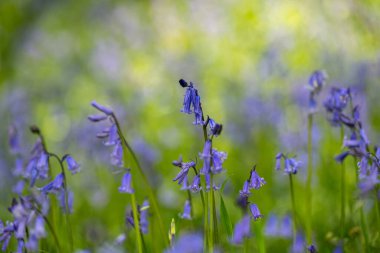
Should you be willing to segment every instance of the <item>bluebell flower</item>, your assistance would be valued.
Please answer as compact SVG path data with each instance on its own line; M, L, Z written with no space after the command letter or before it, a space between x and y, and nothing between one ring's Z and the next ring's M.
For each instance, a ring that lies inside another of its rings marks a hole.
M99 104L95 101L92 101L91 104L93 107L107 115L112 115L113 113L114 112L110 109L104 106Z
M21 150L20 145L19 137L17 129L14 125L10 125L8 129L8 142L11 154L16 154L20 153Z
M41 179L46 179L48 176L49 164L48 166L49 156L46 152L42 152L39 158L36 167L37 165L38 174Z
M335 159L337 162L342 163L345 159L350 153L347 151L344 152L336 156Z
M203 167L200 172L202 174L207 174L210 172L211 166L211 154L212 142L211 140L207 140L204 145L203 152L201 153L199 153L199 157L203 160Z
M308 246L307 249L309 253L316 253L317 251L316 247L312 244L313 245Z
M25 171L24 173L24 168L23 159L21 157L17 157L15 161L15 168L13 170L13 175L17 176L21 176L24 175Z
M253 219L256 220L257 220L262 217L262 216L256 204L250 204L250 209L252 216Z
M19 195L22 195L22 193L24 189L25 185L25 181L24 180L20 180L13 186L12 190L13 192Z
M64 156L63 160L66 161L68 168L69 172L70 170L72 174L75 174L79 172L80 170L80 166L74 159L71 155L66 155L68 156Z
M209 174L205 174L206 188L206 192L210 190L211 188L211 175ZM215 185L215 183L213 183L213 188L216 192L217 191L220 189L220 186Z
M275 158L276 158L276 162L275 169L277 170L281 170L281 160L283 156L283 155L282 153L278 153Z
M300 233L297 233L296 236L295 241L293 241L292 250L291 252L294 253L304 253L306 248L304 236Z
M19 253L23 253L23 251L25 244L24 239L18 239L17 247L17 251L15 252Z
M33 231L30 231L38 238L42 238L46 236L46 232L44 224L45 224L44 218L40 215L38 215L35 220L35 225Z
M119 137L118 130L116 124L114 124L109 128L108 133L108 140L104 142L104 145L108 146L112 146L117 144L119 141Z
M185 204L184 205L184 210L182 214L179 216L183 219L191 220L191 205L189 200L186 200Z
M272 214L270 214L265 226L265 235L268 236L277 236L278 234L278 219L276 215Z
M182 107L181 112L185 113L190 114L192 113L191 106L193 98L192 99L193 93L193 89L192 87L188 87L185 92L183 104L183 109Z
M107 119L109 117L106 115L89 115L88 118L90 121L95 122L99 122Z
M199 192L201 190L200 183L200 176L199 174L194 176L192 184L190 186L191 191L194 193Z
M139 215L140 221L140 229L143 234L147 234L148 233L148 229L149 225L148 219L149 211L148 213L149 208L149 204L148 200L145 200L143 203L142 207L140 209L140 217Z
M288 174L295 174L297 173L300 166L300 162L295 160L294 158L285 158L284 172Z
M240 222L238 222L235 226L233 234L231 241L231 243L236 244L242 244L244 240L244 238L246 238L250 236L250 217L247 215L245 215Z
M285 215L287 216L284 216L280 225L279 231L279 235L282 237L286 238L290 238L292 235L292 221L290 216L289 215Z
M220 124L216 123L213 119L208 117L207 122L210 129L211 135L216 136L220 135L222 131L223 127L222 124Z
M240 194L240 196L249 196L250 194L250 189L249 184L250 184L249 180L247 180L244 182L243 189L239 192Z
M132 176L129 170L123 175L121 186L117 189L119 189L119 192L123 193L127 193L131 194L135 192L134 191L131 184Z
M197 234L181 234L177 241L175 241L171 247L164 251L164 253L201 253L205 252L203 248L203 239L201 235Z
M118 167L123 167L124 164L123 159L123 148L121 142L122 141L117 141L116 145L115 145L112 153L111 154L111 164Z
M183 79L181 79L180 78L179 83L183 88L188 87L188 83Z
M64 177L62 173L61 173L57 175L55 179L40 189L44 194L53 193L58 193L63 187L64 181Z
M182 180L181 186L182 185L180 189L181 190L188 190L190 188L188 184L187 173L186 175Z
M252 169L251 171L250 178L250 182L249 187L254 189L258 189L262 187L266 183L264 179L265 178L260 177L257 173L255 169Z
M321 90L324 85L325 85L327 76L326 75L323 71L317 71L314 71L310 77L308 83L308 87L310 91L309 98L309 108L313 110L315 109L317 104L316 105L315 97Z
M227 157L227 155L225 152L221 151L217 151L216 149L212 149L212 168L211 170L213 174L217 174L222 172L223 170L223 163Z
M194 110L195 120L193 123L195 125L202 125L204 124L203 119L203 114L201 106L200 97L196 89L193 89L192 102Z
M379 186L380 181L378 177L378 170L377 166L371 165L372 169L370 170L368 175L361 178L361 179L358 186L360 191L361 195L364 195L373 190L378 184Z
M62 211L66 213L66 211L68 208L68 213L72 213L73 211L73 201L74 199L73 192L68 190L61 189L58 193L58 197L60 206L62 210ZM66 206L66 193L67 195L67 207Z
M0 227L1 225L0 234L0 242L2 245L2 251L6 251L8 247L10 239L11 239L13 233L15 232L16 228L15 224L12 222L8 222L4 225L2 221L0 221L1 222Z

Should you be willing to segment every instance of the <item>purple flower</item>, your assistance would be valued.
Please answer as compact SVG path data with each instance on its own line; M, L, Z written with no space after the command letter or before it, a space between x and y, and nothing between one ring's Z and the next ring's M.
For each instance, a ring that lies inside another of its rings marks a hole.
M266 223L265 230L265 235L268 236L276 236L278 233L278 220L276 215L272 214L271 213Z
M293 241L292 249L292 253L304 253L305 251L305 241L304 237L301 233L297 233L295 240L296 241Z
M148 220L148 216L149 212L148 211L149 207L149 203L148 200L145 200L143 203L142 207L140 209L140 229L143 234L147 234L148 232L149 223Z
M58 192L58 197L60 206L64 213L68 208L68 213L72 213L73 209L73 192L68 190L66 192L63 188L62 190ZM66 205L66 193L67 195L67 208Z
M38 215L35 220L35 225L33 231L32 231L34 235L38 238L42 238L46 236L46 233L44 225L45 222L43 217L40 215Z
M249 180L246 180L244 183L243 188L240 192L240 196L249 196L250 194Z
M206 186L206 191L209 191L211 187L211 176L210 174L206 174L205 176ZM220 187L215 185L213 182L213 189L216 191L220 189Z
M366 194L375 188L380 182L380 181L378 178L378 170L377 168L373 163L372 168L369 172L369 175L362 177L361 181L360 181L358 186L362 195L364 195Z
M114 112L110 109L97 103L96 101L92 101L91 104L93 107L102 112L106 114L107 115L112 115L113 113Z
M337 162L342 163L345 159L350 153L347 151L344 152L336 156L335 159Z
M123 148L121 142L122 141L117 141L116 145L115 145L112 153L111 154L111 164L118 167L123 167Z
M88 118L90 121L95 122L99 122L107 119L109 117L106 115L89 115Z
M19 136L17 130L17 129L14 125L10 125L8 129L8 140L10 151L12 154L16 154L20 153L20 145Z
M199 153L199 157L203 160L203 167L201 171L199 172L202 174L207 174L210 172L211 166L211 152L212 142L211 140L207 140L204 145L204 148L202 153Z
M231 242L234 244L239 244L243 243L244 239L245 238L250 236L250 217L247 215L245 215L240 222L235 225L235 227Z
M118 130L116 124L113 124L108 131L108 140L104 142L104 145L108 146L112 146L117 144L119 141L119 137Z
M204 124L203 119L203 114L201 106L200 97L196 89L193 89L192 102L194 110L195 120L193 123L195 125L202 125Z
M21 180L19 180L14 186L12 189L13 192L19 195L22 195L23 189L24 191L25 181Z
M187 179L187 174L188 176L189 169L195 166L195 162L191 161L186 163L182 162L182 157L180 162L176 165L175 163L178 161L174 161L173 164L181 168L181 170L173 180L174 181L178 181L178 184L182 184L185 179Z
M326 73L323 71L317 70L313 72L309 79L308 84L312 92L318 94L321 90L324 85L325 85L327 77Z
M252 216L252 217L255 221L262 217L262 216L256 204L250 204L250 209Z
M199 192L201 188L200 185L200 176L199 174L195 176L194 177L193 181L190 187L191 191L194 193Z
M192 113L191 106L193 93L193 89L192 87L188 87L186 90L184 97L183 105L183 109L182 107L181 112L185 113L190 114Z
M265 178L260 177L255 170L256 169L252 169L251 171L250 178L250 182L249 187L251 188L258 189L262 187L266 183L264 179Z
M214 174L221 173L223 170L223 166L222 168L223 163L227 157L227 155L225 152L221 151L217 151L216 149L212 149L212 163L213 167L212 172Z
M290 238L292 235L292 221L290 216L288 215L286 215L282 220L279 231L279 235L285 238Z
M317 251L316 247L312 244L313 245L308 246L307 249L309 253L316 253Z
M38 174L41 179L44 179L48 177L48 173L49 167L48 163L49 159L49 155L45 152L42 152L39 158L36 167L37 165Z
M191 220L191 207L189 199L188 201L187 199L184 206L184 210L183 213L179 216L183 219Z
M56 177L53 181L49 183L45 186L40 189L44 194L53 193L58 193L63 187L64 181L64 177L62 173L61 173L56 176Z
M73 156L68 155L66 156L65 156L63 160L65 160L67 164L68 168L71 172L73 174L75 174L79 172L80 170L80 165L71 157Z
M216 123L213 119L209 118L208 119L207 121L210 129L210 131L213 136L217 136L221 134L223 128L222 124L220 124Z
M17 157L15 161L15 167L13 171L13 174L16 176L20 176L24 174L24 172L23 159L21 157Z
M132 188L131 181L132 177L130 171L128 170L124 175L122 179L122 181L121 186L117 189L119 189L119 192L123 193L127 193L131 194L135 192L134 191Z
M275 165L276 170L281 170L281 159L283 156L283 154L282 153L278 153L275 158L276 158L276 167Z
M300 162L295 160L294 158L285 158L285 161L284 172L288 174L296 174L300 166Z

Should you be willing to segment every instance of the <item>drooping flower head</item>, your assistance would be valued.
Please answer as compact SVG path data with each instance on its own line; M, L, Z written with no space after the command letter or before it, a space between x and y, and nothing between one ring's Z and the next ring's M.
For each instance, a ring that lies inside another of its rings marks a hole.
M319 94L319 93L326 82L327 76L325 72L317 70L318 71L314 71L310 77L308 83L308 89L310 90L309 99L309 108L313 111L314 111L317 105L315 98L316 95Z
M278 153L276 156L276 170L281 170L282 166L281 161L282 158L284 161L284 172L287 174L297 174L299 167L300 169L301 163L301 162L294 159L296 158L290 158L285 155L282 153Z
M251 170L250 177L250 185L249 183L250 188L257 189L261 188L264 184L266 184L265 180L257 174L256 170L256 166Z
M66 161L69 172L70 170L72 174L75 174L79 172L80 170L80 166L71 155L65 155L62 160L65 161Z
M191 220L191 205L189 200L186 200L185 204L184 205L184 210L182 214L179 216L183 219Z
M235 226L233 234L231 241L234 244L242 244L244 240L244 238L246 238L250 236L250 219L249 215L245 215L240 222L238 222Z
M251 205L250 203L250 211L252 215L252 217L255 221L261 218L262 216L257 206L257 205L252 203Z
M180 111L187 114L191 114L194 113L195 117L193 124L198 125L202 125L204 124L203 117L203 113L199 93L198 95L198 90L194 88L194 86L192 82L191 81L189 85L185 80L181 79L179 81L181 87L186 88L186 89L183 102L183 107Z
M124 174L124 176L122 178L122 182L120 187L118 188L120 193L127 193L131 194L135 192L134 191L132 187L132 176L129 170Z

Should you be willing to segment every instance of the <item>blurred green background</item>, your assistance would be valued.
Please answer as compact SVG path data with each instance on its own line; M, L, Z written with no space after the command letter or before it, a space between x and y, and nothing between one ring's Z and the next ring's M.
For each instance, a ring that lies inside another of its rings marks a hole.
M305 87L309 76L315 69L325 69L329 76L328 85L319 98L321 105L330 87L340 85L353 87L355 101L361 105L365 126L372 143L379 143L380 120L378 95L380 91L380 3L376 1L230 1L88 1L2 0L0 4L0 115L2 119L0 154L0 218L10 218L6 210L13 195L9 189L15 180L10 172L15 163L7 148L7 127L14 123L21 133L24 154L29 152L35 139L28 131L28 126L35 124L41 128L50 149L60 154L71 153L82 165L82 173L68 178L75 194L74 212L73 217L77 236L75 248L94 249L114 239L124 228L124 214L130 199L116 192L121 176L113 173L108 161L110 151L94 137L100 126L89 123L86 116L95 112L89 103L94 100L114 108L123 126L126 135L136 150L161 200L165 221L168 228L172 217L178 218L187 195L172 180L179 171L170 164L182 154L185 160L195 159L203 146L201 129L192 125L193 118L180 113L184 90L177 84L180 78L193 81L199 90L205 114L224 124L224 133L214 141L215 148L228 152L228 158L225 163L226 175L230 180L225 189L227 204L234 224L242 216L233 203L252 165L257 163L259 174L267 180L267 185L251 197L266 217L270 212L284 216L290 209L287 177L274 171L274 155L280 151L296 154L306 167L306 123L308 91ZM316 239L323 252L336 246L325 237L328 232L337 233L338 204L337 165L332 158L340 151L339 130L330 128L322 106L315 118L314 141L315 163L314 198ZM302 201L305 172L301 170L296 181L298 204L304 213ZM284 240L274 244L268 243L268 252L274 252L290 242ZM196 222L201 222L201 204L195 206ZM191 230L190 222L182 222L178 230ZM142 190L137 189L140 204L145 196ZM350 188L355 190L352 173Z

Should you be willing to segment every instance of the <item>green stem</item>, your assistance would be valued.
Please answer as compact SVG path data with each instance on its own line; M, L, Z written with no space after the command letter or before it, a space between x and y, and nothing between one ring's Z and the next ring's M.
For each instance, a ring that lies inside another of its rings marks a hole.
M293 183L292 174L289 174L290 191L291 197L292 208L293 218L293 239L295 242L297 229L296 212L295 197L294 192L294 188Z
M138 250L139 253L141 253L143 252L142 239L140 230L140 226L139 222L137 205L135 195L134 193L131 193L131 202L133 213L133 217L135 229L136 237L136 242ZM133 183L131 182L132 187L133 187Z
M115 115L113 113L112 117L118 129L118 132L121 139L122 140L123 150L127 149L130 153L143 180L146 187L147 192L153 208L153 210L157 217L158 224L160 228L161 234L166 245L166 246L169 245L169 241L166 234L160 212L159 210L157 201L155 195L147 178L145 175L143 170L136 155L124 136L121 130L120 124L119 123ZM126 153L124 153L125 158L126 160Z
M341 166L341 177L340 175L341 183L340 181L341 187L341 205L340 224L341 232L340 230L341 239L345 238L344 237L345 227L345 166L344 161L342 161ZM344 128L342 124L341 129L341 140L345 139L344 138Z
M364 246L363 244L364 249L364 252L368 252L369 247L368 246L369 244L369 240L367 228L365 219L364 210L362 205L360 205L359 209L360 223L364 241ZM360 184L359 183L359 172L357 168L358 161L356 157L354 157L353 162L354 160L354 164L353 165L355 169L356 173L356 185Z
M313 119L312 114L309 114L308 117L308 142L307 146L308 156L307 177L306 186L306 211L307 215L306 224L306 235L307 243L310 244L312 243L312 189L311 191L312 185L312 175L313 169L312 162L313 164L312 149L312 125Z
M48 153L49 155L57 159L60 165L62 176L63 174L63 186L64 190L65 212L66 224L68 228L68 237L70 244L70 252L74 252L74 246L71 222L70 219L70 212L68 200L68 191L67 187L68 183L67 184L67 179L63 163L62 161L56 154L52 153Z
M210 250L210 241L212 240L209 232L209 217L208 219L209 202L208 193L206 193L205 196L205 200L204 217L204 247L205 252L207 248ZM204 185L206 186L206 182Z
M214 241L215 244L218 244L219 237L218 232L217 216L216 209L215 198L215 194L213 186L214 185L213 180L213 176L211 173L210 177L211 193L211 200L212 216L211 218L213 222Z
M214 220L213 203L212 205L213 199L212 189L211 191L212 187L213 188L211 184L210 191L207 193L209 194L210 206L211 206L209 211L210 215L209 229L210 233L209 242L209 251L210 253L214 252Z
M52 234L58 250L58 252L62 252L62 251L59 241L58 237L52 225L49 221L47 217L44 215L43 215L41 211L37 209L37 211L43 218L48 227Z

